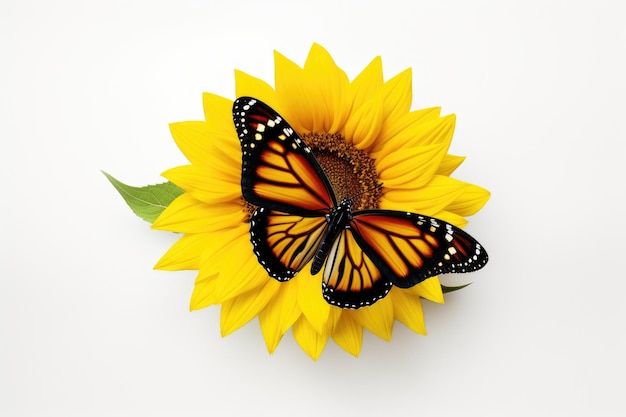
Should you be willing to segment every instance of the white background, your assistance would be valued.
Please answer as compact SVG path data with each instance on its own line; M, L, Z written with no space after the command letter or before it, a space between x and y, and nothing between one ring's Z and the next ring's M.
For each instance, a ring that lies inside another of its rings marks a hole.
M369 415L486 416L625 415L626 352L623 253L625 247L624 202L626 13L620 1L414 1L381 3L328 1L195 2L3 0L0 6L0 175L2 193L0 211L0 414L8 416L116 416L257 415L268 416ZM151 231L148 224L136 218L100 172L100 168L135 186L161 181L160 171L186 163L167 131L169 122L203 118L201 92L208 91L234 98L234 67L273 83L273 49L302 65L313 41L324 45L352 79L375 55L382 55L387 79L407 67L413 67L414 108L441 105L444 113L456 113L459 119L451 152L469 157L454 176L489 188L493 197L467 228L487 247L492 259L486 269L471 276L474 285L448 297L445 306L425 302L428 337L418 336L397 323L391 344L365 333L361 358L355 359L330 342L317 363L308 358L287 333L274 355L268 355L256 320L223 340L219 334L219 307L188 313L194 273L153 271L151 267L176 239L173 234Z

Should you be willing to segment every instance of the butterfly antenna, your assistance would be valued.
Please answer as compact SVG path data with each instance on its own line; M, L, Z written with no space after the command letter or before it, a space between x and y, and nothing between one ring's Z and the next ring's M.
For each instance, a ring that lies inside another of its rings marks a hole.
M371 202L369 201L372 197L371 195L362 199L363 195L369 194L373 192L382 188L383 184L379 183L374 187L365 190L350 198L357 207L367 208L371 208ZM377 202L380 196L379 194L376 198ZM372 193L375 194L377 193Z
M352 171L351 173L349 168L351 167L351 166L345 155L344 158L344 162L345 160L344 169L343 192L343 196L349 198L350 198L349 193L349 180L352 176Z
M374 187L367 189L359 193L352 198L356 198L368 193L373 192L371 191L379 190L383 187L383 183L379 183Z

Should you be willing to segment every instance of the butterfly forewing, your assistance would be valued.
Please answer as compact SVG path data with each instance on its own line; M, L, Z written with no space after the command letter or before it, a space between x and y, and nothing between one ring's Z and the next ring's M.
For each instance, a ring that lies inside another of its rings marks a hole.
M243 97L236 100L233 107L233 117L242 148L242 194L250 204L291 213L311 216L324 215L336 202L330 183L319 164L309 149L286 121L265 104L249 97Z
M280 281L285 281L290 279L308 263L315 254L322 238L327 228L327 223L324 217L304 217L262 208L258 208L251 218L251 239L254 251L262 265L270 276Z
M404 288L410 287L432 276L450 272L469 272L482 268L488 260L487 253L478 242L465 232L458 228L440 220L412 213L384 210L368 210L355 213L349 225L355 232L355 238L359 245L372 259L384 276L388 277L394 285Z
M363 252L355 240L351 229L345 228L335 241L329 252L323 276L323 296L331 304L344 308L358 308L372 304L386 295L393 284L383 277L380 271L367 254Z

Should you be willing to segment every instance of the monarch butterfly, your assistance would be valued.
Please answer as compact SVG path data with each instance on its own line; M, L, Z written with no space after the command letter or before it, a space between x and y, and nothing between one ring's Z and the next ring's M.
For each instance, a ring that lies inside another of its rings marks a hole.
M246 201L256 207L250 219L250 232L253 251L269 275L280 282L290 280L311 261L311 274L315 275L324 268L322 279L322 295L330 304L343 308L357 309L372 304L386 296L393 285L406 289L432 276L448 272L470 272L481 268L487 263L488 255L481 245L467 233L452 225L440 220L415 213L376 209L352 211L353 199L347 197L338 202L331 182L311 150L289 124L269 106L252 97L240 97L233 104L233 119L242 149L242 194Z

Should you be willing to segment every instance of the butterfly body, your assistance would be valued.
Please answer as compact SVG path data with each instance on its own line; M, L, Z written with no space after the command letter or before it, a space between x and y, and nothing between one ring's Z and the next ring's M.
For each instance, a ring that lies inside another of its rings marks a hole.
M352 218L352 207L353 203L352 199L344 198L339 204L331 209L329 213L325 216L328 224L328 228L314 257L311 268L311 274L315 275L320 271L333 244L345 228L349 227L349 222Z
M469 272L482 268L488 261L487 253L477 241L461 229L440 220L415 213L379 209L353 210L353 201L350 197L338 200L329 179L311 150L282 117L267 105L251 97L241 97L234 102L233 118L242 147L242 195L251 204L257 207L250 219L250 232L253 251L269 276L280 281L290 280L310 262L312 276L322 271L322 296L331 304L344 308L358 308L372 304L386 296L392 286L408 288L432 276L449 272Z

